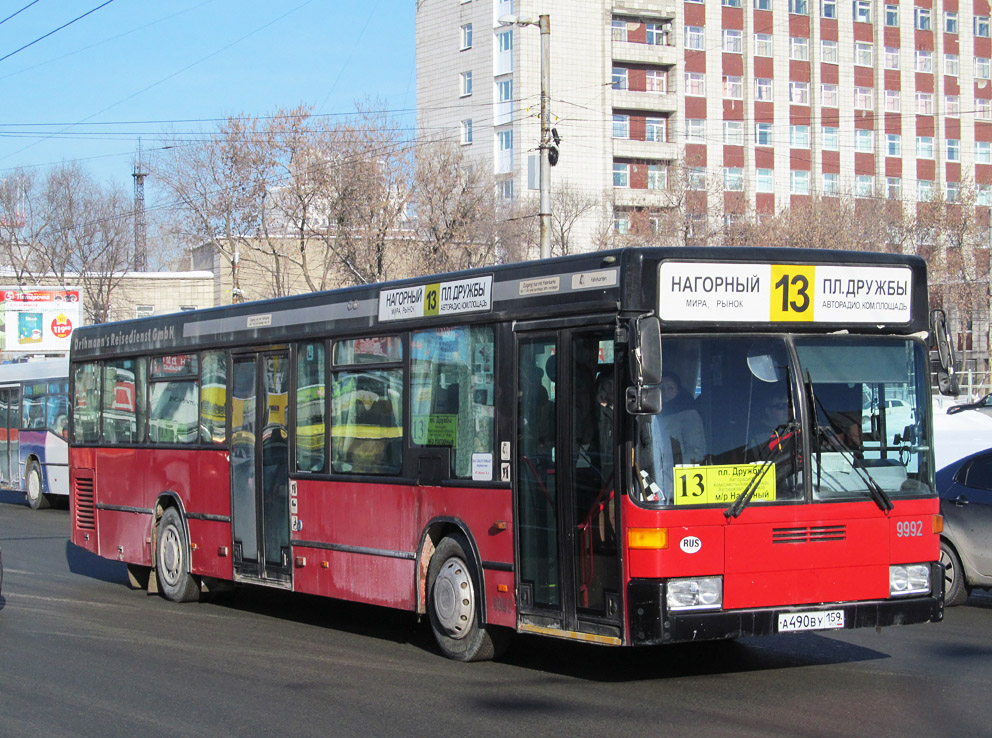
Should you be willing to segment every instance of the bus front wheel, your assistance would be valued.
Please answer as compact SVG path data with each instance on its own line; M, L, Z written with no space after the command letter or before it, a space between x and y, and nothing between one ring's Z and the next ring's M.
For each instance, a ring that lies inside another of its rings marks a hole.
M156 560L156 576L159 589L166 599L176 602L196 601L199 597L199 586L195 578L190 572L188 557L189 548L186 534L180 514L175 508L167 508L158 525Z
M40 465L34 459L27 463L25 482L25 491L27 502L30 508L36 510L48 508L51 504L48 498L44 493L44 487Z
M428 610L433 633L441 650L447 658L468 662L494 659L504 640L498 629L480 624L480 577L468 552L468 542L460 535L456 534L444 538L437 547L428 567Z

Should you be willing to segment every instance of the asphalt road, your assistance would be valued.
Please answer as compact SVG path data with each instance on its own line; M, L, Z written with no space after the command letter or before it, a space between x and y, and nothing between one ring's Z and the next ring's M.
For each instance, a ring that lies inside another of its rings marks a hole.
M5 570L0 607L0 736L211 736L287 736L597 736L992 736L992 595L974 594L966 606L950 609L943 623L824 635L804 634L652 649L612 649L519 635L500 663L459 664L437 655L427 624L405 613L260 589L243 589L216 601L179 605L128 588L124 565L95 557L68 543L69 518L67 510L30 511L17 494L0 492L0 539Z

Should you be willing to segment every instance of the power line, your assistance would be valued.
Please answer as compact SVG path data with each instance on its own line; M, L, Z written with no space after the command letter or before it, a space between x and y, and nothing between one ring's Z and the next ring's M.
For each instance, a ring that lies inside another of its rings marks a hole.
M26 10L41 0L33 0L29 4L16 11L12 14L5 18L0 21L0 25L10 20L25 10Z
M88 16L115 1L113 0L106 0L104 3L69 21L49 32L0 58L0 62L2 62L18 53L51 36L61 30Z

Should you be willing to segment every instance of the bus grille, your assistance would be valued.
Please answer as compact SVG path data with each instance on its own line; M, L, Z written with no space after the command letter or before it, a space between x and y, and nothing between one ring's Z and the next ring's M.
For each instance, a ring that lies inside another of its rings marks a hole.
M76 526L81 529L95 530L95 505L94 484L92 475L88 477L74 476L75 519Z
M820 526L777 528L772 530L773 535L772 540L773 544L786 544L842 541L846 539L846 525L825 525Z

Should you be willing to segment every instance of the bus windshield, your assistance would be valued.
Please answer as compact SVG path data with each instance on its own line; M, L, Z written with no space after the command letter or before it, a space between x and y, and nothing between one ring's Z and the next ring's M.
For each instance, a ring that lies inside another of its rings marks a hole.
M633 499L648 506L731 505L751 483L753 491L747 504L874 499L876 484L890 498L932 494L932 471L929 467L925 431L929 397L923 347L913 340L862 337L715 336L666 338L663 343L662 412L637 418Z

